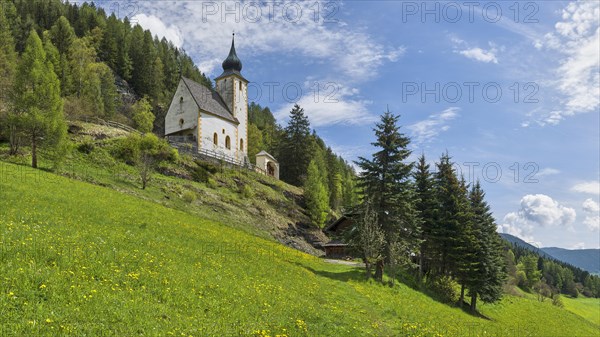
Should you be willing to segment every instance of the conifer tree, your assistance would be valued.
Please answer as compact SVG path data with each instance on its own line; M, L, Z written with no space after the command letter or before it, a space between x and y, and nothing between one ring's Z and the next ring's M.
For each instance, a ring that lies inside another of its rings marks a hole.
M435 225L437 204L434 186L434 181L431 173L429 164L427 164L424 154L419 157L416 167L414 175L416 194L416 209L418 210L421 221L421 244L419 258L419 277L428 271L430 262L438 258L436 244L432 236L432 232Z
M320 227L323 226L326 218L328 206L328 197L324 186L321 180L321 175L315 161L314 160L309 163L307 174L307 178L304 185L304 193L308 212L313 223Z
M37 162L38 147L42 146L46 147L51 151L58 151L63 144L66 134L66 125L63 113L63 104L60 94L60 83L54 72L52 64L47 61L42 42L36 32L32 29L25 45L25 50L21 57L17 70L11 96L13 103L16 125L30 142L32 155L32 167L37 168Z
M501 298L502 292L502 286L506 277L506 270L501 239L497 233L496 229L497 227L491 213L490 208L485 200L485 194L482 189L479 182L476 182L470 191L469 196L472 215L472 222L478 241L479 250L477 253L475 263L477 267L474 268L477 272L472 275L468 286L471 299L470 309L474 312L476 311L476 304L478 296L484 303L492 303L497 301Z
M285 135L282 141L281 148L279 152L279 159L281 167L281 179L286 182L296 186L301 186L306 177L307 169L311 159L310 128L310 124L308 118L304 113L304 109L296 104L290 113L290 118L287 126L285 129Z
M385 261L389 261L393 252L398 250L393 246L401 246L399 253L404 263L408 262L410 254L417 252L419 244L420 228L414 204L414 193L410 177L413 164L406 162L411 152L408 148L410 139L400 132L400 128L397 124L399 118L388 111L381 116L381 120L374 129L377 139L373 144L379 151L373 154L373 158L370 160L360 157L356 164L363 170L359 177L359 186L366 198L371 199L380 226L384 232L386 243L383 258L377 261L375 275L376 280L382 281Z

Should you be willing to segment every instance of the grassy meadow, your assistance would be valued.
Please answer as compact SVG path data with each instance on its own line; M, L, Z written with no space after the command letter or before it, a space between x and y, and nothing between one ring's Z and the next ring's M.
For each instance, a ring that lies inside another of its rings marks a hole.
M593 319L596 300L586 299L566 300L564 309L526 297L507 296L498 304L480 306L484 318L476 317L437 301L402 284L391 287L364 281L362 271L352 266L328 264L320 259L226 225L115 190L0 161L0 311L2 335L75 336L133 336L424 336L598 336L600 325Z

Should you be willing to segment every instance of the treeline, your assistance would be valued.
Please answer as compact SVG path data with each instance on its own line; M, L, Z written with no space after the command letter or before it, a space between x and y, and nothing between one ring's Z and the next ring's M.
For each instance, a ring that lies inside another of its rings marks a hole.
M306 204L310 216L313 223L321 227L328 221L338 216L340 211L349 209L357 203L357 195L355 189L355 179L356 175L352 166L347 163L342 157L335 154L315 132L311 130L309 121L302 108L297 105L291 110L288 123L284 128L278 124L268 107L264 108L252 102L249 106L248 151L249 158L254 158L259 151L264 150L276 157L280 165L280 178L287 183L297 186L304 187Z
M355 249L361 253L366 264L367 277L371 277L372 269L376 280L383 282L384 269L393 279L400 273L407 272L444 295L445 299L458 302L461 307L466 297L470 297L470 309L475 311L478 298L487 303L500 300L506 275L503 247L483 191L479 183L469 184L455 172L449 154L443 154L437 163L434 173L423 154L416 163L410 161L409 138L400 132L399 117L387 111L375 128L376 142L372 144L379 149L369 158L360 158L357 164L362 170L358 179L358 187L363 192L354 229L349 232L349 239ZM460 289L459 294L454 293L456 288Z
M139 97L146 97L151 105L160 134L163 117L181 75L188 77L211 88L212 82L198 70L189 56L164 38L160 40L148 30L144 30L138 25L132 25L128 18L120 19L113 14L107 15L104 9L95 6L93 2L80 4L65 2L58 0L0 0L3 14L0 19L4 22L1 29L9 31L12 42L2 41L3 48L11 48L21 55L25 51L26 41L32 29L42 38L46 53L60 82L61 97L65 98L65 113L73 116L82 111L104 117L115 117L115 112L120 111L129 116L129 105L121 106L117 93L114 76L127 81Z
M566 263L553 259L547 258L518 245L506 243L507 254L506 257L507 268L509 277L508 283L519 287L524 290L537 293L540 300L547 298L551 298L559 303L556 299L556 295L561 294L565 294L573 297L577 297L582 294L588 297L593 297L600 298L600 277L593 275L586 271Z

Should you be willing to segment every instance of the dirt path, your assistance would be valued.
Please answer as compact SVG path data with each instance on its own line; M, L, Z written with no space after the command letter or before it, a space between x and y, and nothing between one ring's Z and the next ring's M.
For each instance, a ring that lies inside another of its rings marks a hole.
M339 264L357 267L363 267L365 266L364 263L359 262L342 260L332 259L324 259L325 262L335 264Z

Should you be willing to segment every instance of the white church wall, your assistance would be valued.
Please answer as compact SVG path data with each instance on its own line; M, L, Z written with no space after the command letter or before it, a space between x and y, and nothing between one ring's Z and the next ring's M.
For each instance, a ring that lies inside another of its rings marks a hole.
M200 116L201 120L200 124L201 140L200 148L211 151L215 151L233 158L240 160L241 158L236 157L238 147L236 143L237 135L236 136L237 125L224 120L208 113L201 112ZM231 146L230 150L226 148L226 137L230 136ZM213 141L214 137L214 133L217 133L218 139L218 145L215 145Z
M198 108L193 98L186 85L181 81L180 81L166 116L165 119L165 135L181 132L179 131L197 127L197 122ZM182 132L186 134L190 132Z

